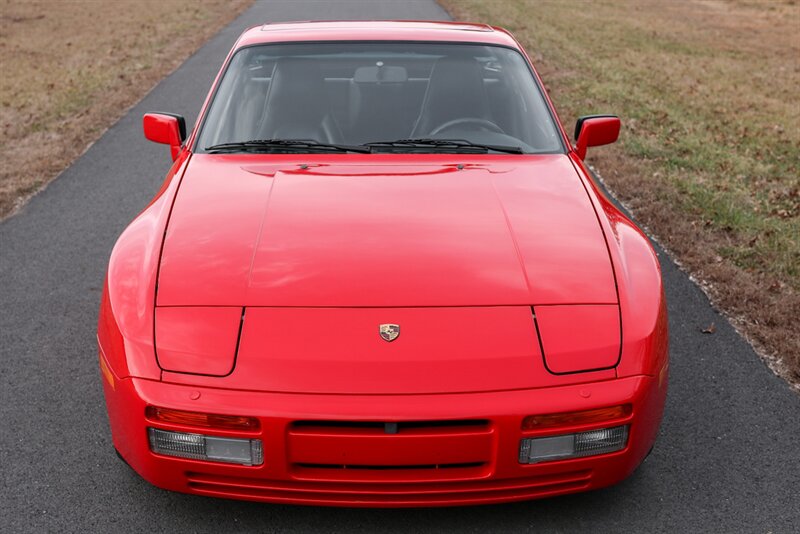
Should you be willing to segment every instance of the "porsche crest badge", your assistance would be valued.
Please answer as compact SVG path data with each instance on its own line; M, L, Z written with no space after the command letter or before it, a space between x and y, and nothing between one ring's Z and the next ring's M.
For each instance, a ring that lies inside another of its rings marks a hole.
M386 341L390 342L394 340L399 336L400 332L400 326L396 324L381 324L379 327L379 333L381 338Z

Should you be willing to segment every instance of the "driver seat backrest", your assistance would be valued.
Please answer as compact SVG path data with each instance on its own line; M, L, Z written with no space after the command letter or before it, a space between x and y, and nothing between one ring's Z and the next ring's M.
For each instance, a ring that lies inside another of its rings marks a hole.
M487 118L488 114L487 97L483 79L482 66L472 57L443 57L436 62L432 69L426 93L422 105L420 114L410 137L423 137L430 134L432 130L452 120L463 118Z
M317 61L303 58L282 58L277 62L272 78L266 104L264 121L259 132L259 137L263 139L292 139L315 140L321 142L337 142L341 137L341 133L330 112L324 77Z
M233 112L233 125L230 139L238 141L243 141L255 139L254 134L263 119L264 112L266 105L266 96L269 90L264 87L266 83L252 78L247 80L241 90L241 97L239 100L238 105Z

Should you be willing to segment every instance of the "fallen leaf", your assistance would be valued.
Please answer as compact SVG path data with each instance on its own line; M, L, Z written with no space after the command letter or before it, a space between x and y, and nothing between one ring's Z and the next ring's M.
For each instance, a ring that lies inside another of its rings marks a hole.
M702 333L707 334L714 334L716 330L716 328L715 323L712 322L709 326L701 330Z

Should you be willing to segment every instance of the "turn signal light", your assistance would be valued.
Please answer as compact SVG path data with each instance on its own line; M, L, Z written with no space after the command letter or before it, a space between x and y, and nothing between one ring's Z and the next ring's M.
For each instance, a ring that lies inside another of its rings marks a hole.
M215 462L233 463L248 466L257 466L263 464L263 445L260 439L235 439L189 433L166 431L153 428L148 428L150 448L154 453L170 456Z
M177 424L231 430L256 431L260 429L259 419L251 417L210 414L147 406L145 414L149 420Z
M563 435L540 438L528 438L520 441L519 462L525 464L584 457L610 453L622 450L627 446L629 429L628 425Z
M625 405L574 412L528 416L523 419L522 426L522 430L534 430L551 427L599 423L624 418L628 416L632 413L632 405L626 403Z

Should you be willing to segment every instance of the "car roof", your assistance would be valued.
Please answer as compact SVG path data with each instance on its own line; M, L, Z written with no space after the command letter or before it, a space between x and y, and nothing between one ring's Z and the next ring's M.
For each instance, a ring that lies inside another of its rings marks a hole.
M281 42L325 41L423 41L466 42L518 47L512 36L503 29L484 24L436 21L306 21L269 23L253 27L244 32L237 43L236 48L264 43Z

